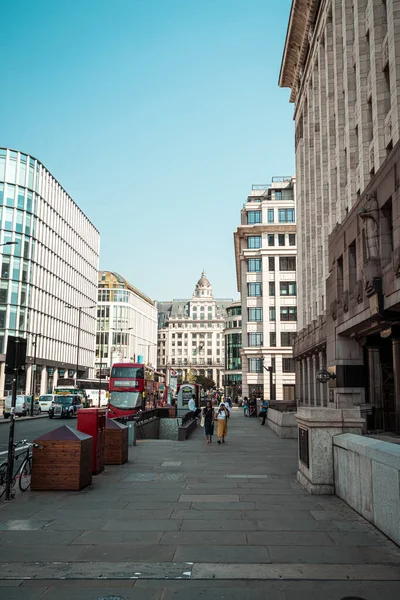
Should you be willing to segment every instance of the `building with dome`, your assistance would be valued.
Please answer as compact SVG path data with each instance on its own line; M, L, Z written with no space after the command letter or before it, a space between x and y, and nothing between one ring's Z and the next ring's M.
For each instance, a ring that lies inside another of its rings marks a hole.
M142 362L156 368L157 346L157 310L153 301L131 284L119 274L111 271L99 271L97 315L96 346L96 364L97 377L101 368L101 375L107 377L113 362Z
M168 373L167 382L171 373L176 372L176 375L184 380L190 370L194 375L200 375L212 378L218 387L222 387L222 373L224 369L224 337L223 333L226 314L226 307L232 303L232 299L218 299L214 298L211 285L204 270L196 285L191 298L157 302L158 318L158 370Z

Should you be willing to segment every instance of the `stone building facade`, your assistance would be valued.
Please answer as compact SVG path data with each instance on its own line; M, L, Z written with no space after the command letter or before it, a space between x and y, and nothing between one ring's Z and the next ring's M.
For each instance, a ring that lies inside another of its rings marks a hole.
M197 283L191 299L179 299L157 302L158 318L158 370L167 374L167 383L169 383L170 371L176 372L178 377L184 380L190 370L193 374L212 378L219 389L222 385L222 377L225 356L223 331L226 314L226 307L232 303L233 299L220 299L214 298L211 285L203 270L201 277Z
M241 212L241 223L234 234L235 254L238 290L241 294L242 314L242 395L249 397L253 395L271 400L293 402L295 398L295 370L292 355L292 346L297 326L296 256L297 252L295 195L296 191L296 178L290 177L274 177L271 184L254 185Z
M400 360L397 337L400 285L398 270L400 236L398 182L400 71L400 3L396 0L293 0L279 82L280 86L291 88L291 101L295 103L298 240L298 309L299 331L294 348L297 365L297 399L299 404L340 408L359 404L369 419L370 428L400 430ZM317 370L327 368L332 374L329 385L316 382Z

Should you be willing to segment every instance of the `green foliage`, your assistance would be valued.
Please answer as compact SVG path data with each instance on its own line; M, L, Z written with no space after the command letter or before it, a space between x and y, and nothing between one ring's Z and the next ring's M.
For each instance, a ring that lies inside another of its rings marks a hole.
M203 376L197 376L195 380L195 382L201 386L205 391L207 391L215 387L215 383L213 379Z
M185 376L185 381L191 384L197 383L196 382L196 378L197 380L195 373L191 370L190 369L187 373L186 378Z

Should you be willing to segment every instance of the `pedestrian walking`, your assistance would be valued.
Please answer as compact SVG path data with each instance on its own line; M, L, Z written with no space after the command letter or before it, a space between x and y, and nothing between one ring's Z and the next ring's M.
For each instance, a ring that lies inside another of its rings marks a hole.
M262 418L262 422L261 425L265 425L269 403L268 402L265 398L262 402L260 411L259 416L260 417Z
M246 397L245 396L243 400L244 416L247 417L249 416L249 407L248 398Z
M227 434L227 423L229 416L229 411L224 402L221 402L218 408L216 417L217 421L218 444L225 443L225 438Z
M204 424L206 439L206 443L212 443L212 436L214 432L214 412L211 401L207 401L206 405L203 410L202 415L203 420L204 418Z

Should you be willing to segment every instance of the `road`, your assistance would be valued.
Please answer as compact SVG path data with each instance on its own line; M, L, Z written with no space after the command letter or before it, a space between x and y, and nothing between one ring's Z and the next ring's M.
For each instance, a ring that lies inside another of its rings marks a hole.
M73 428L76 428L77 420L76 418L68 419L51 419L45 418L19 421L17 417L15 425L15 440L18 441L22 439L26 439L32 441L44 434L65 424ZM8 445L9 427L3 423L0 427L0 452L7 450Z

